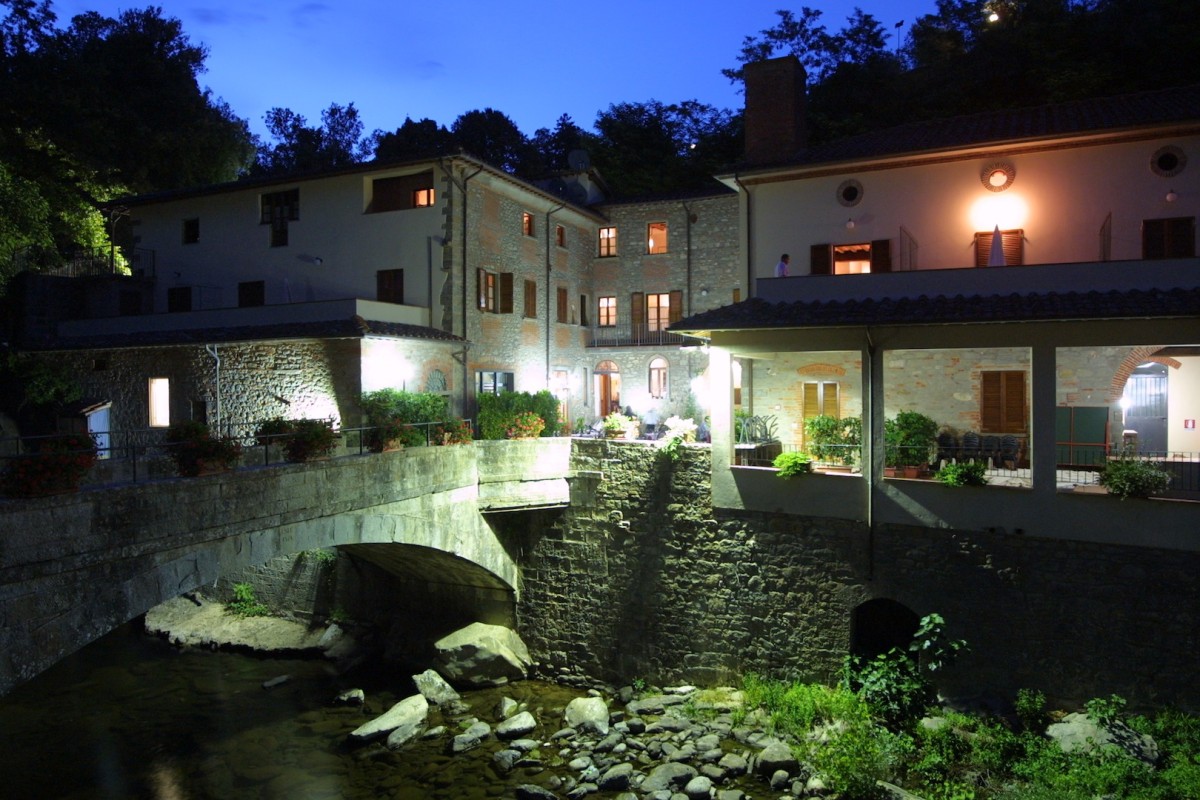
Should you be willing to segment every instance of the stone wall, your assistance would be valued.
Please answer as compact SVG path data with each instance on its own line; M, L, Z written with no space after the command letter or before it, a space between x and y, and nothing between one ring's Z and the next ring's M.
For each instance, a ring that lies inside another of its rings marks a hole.
M1200 640L1200 589L1193 577L1200 568L1200 554L975 532L880 526L872 535L863 523L785 515L720 511L709 506L709 450L692 446L674 469L665 469L650 446L599 441L576 441L577 496L590 502L572 506L558 519L532 530L523 556L524 586L518 609L521 633L548 674L583 673L615 680L687 681L708 684L736 681L747 671L814 680L833 680L851 643L851 612L867 600L889 597L919 614L942 613L952 635L966 639L972 648L946 677L943 689L955 696L1011 700L1019 687L1042 689L1056 704L1072 705L1116 691L1136 705L1173 703L1200 709L1193 673Z

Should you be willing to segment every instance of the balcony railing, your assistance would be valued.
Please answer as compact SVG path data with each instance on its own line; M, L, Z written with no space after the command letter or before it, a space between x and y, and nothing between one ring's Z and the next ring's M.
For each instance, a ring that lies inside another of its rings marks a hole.
M627 325L596 326L590 327L588 346L593 347L684 345L694 340L689 337L654 328L647 324Z

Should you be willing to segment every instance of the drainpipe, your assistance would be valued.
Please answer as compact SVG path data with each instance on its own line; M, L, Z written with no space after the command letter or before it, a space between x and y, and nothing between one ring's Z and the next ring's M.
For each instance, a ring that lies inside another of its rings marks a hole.
M481 164L475 171L459 180L455 178L452 168L447 167L444 159L439 159L439 166L452 184L458 187L462 195L462 208L461 261L462 265L461 322L462 338L467 341L467 317L469 280L467 250L467 183L485 169ZM462 414L466 416L467 394L470 385L469 364L466 347L464 348L462 362Z
M212 429L219 431L221 419L221 387L220 372L221 362L217 346L213 344L207 344L205 347L206 352L214 359L216 376L215 386L216 390L215 395L215 414L216 422Z
M746 299L752 296L756 296L755 287L753 280L752 226L752 196L748 189L741 181L736 173L733 180L746 196L746 249L747 253L746 274L747 279L746 292Z
M546 389L550 390L552 377L551 358L551 279L552 268L550 224L552 215L565 208L565 203L560 203L554 208L548 211L545 216L545 238L546 242L545 255L546 279L546 302L545 365L545 371ZM571 299L568 295L568 307Z

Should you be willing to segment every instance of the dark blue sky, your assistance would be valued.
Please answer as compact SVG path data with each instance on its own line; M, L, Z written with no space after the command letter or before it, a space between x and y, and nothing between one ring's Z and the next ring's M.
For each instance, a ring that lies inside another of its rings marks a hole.
M719 70L735 65L742 39L776 23L775 9L785 7L797 12L805 4L822 11L822 21L831 33L841 29L856 5L877 18L889 32L903 19L902 35L917 16L933 12L936 0L818 0L792 5L776 0L608 1L600 4L526 4L460 0L328 0L324 2L279 2L272 0L164 0L142 3L107 0L56 0L54 8L64 26L73 15L89 9L115 16L121 9L160 5L166 15L178 17L191 40L209 47L208 70L200 80L262 135L264 113L274 105L289 108L316 124L330 103L355 104L368 130L398 128L407 116L432 119L448 127L462 112L490 107L507 114L527 136L540 127L552 127L563 112L589 130L597 114L613 103L658 100L668 103L694 99L722 108L740 109L743 99Z

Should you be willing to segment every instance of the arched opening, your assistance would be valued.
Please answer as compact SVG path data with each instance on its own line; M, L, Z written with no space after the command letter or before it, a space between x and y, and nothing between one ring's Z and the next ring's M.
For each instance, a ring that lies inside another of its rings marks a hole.
M884 598L879 598L862 603L852 611L850 654L868 660L896 648L905 652L918 628L920 620L916 613L899 602Z
M665 399L668 395L668 363L666 359L660 356L656 356L649 363L648 384L650 397L657 400Z
M595 394L597 401L597 414L602 417L621 409L620 400L621 380L619 368L614 362L607 360L599 363L594 370Z

